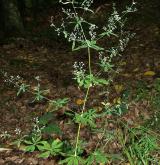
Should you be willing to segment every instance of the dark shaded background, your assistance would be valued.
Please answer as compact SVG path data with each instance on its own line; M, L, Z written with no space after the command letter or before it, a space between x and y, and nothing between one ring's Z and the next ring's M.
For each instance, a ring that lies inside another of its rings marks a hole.
M58 0L0 0L0 39L4 39L6 37L21 36L25 37L29 35L30 34L26 32L33 32L34 27L41 26L43 29L43 24L44 22L49 25L49 18L51 15L55 16L59 14L58 9L60 9L59 5ZM137 16L135 21L141 21L145 19L151 23L157 20L160 24L160 1L158 0L138 0L137 2L137 6L139 10L137 13ZM105 9L106 4L110 4L114 1L119 9L123 6L132 2L131 0L113 0L115 1L107 0L95 0L93 6L91 7L95 8L95 9L101 6L104 11ZM110 7L106 8L106 10L111 10L111 5ZM41 21L38 20L41 19Z

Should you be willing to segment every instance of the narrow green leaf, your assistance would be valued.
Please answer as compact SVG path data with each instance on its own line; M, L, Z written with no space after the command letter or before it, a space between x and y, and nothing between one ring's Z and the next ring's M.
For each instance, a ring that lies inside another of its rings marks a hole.
M26 146L25 151L28 152L33 152L35 150L35 146L33 145L28 145L30 146Z
M47 112L49 113L46 113L42 116L39 118L39 124L46 125L49 121L53 119L53 113Z
M60 128L59 129L58 125L52 123L50 124L43 129L42 132L45 133L50 134L55 133L60 135L61 133L62 135L62 132Z

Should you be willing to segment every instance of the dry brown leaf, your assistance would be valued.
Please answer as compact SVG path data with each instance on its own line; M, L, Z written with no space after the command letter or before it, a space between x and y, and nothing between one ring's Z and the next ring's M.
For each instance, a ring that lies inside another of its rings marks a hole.
M117 93L118 93L122 92L124 88L123 85L119 84L121 85L116 85L114 86Z
M84 100L82 99L77 99L76 102L77 105L82 105L84 102Z

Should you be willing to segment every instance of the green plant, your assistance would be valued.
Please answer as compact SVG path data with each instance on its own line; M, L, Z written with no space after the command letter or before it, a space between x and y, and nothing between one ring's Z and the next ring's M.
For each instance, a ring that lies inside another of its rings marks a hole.
M26 136L22 136L22 138L17 138L20 139L16 142L20 142L24 144L25 144L26 148L25 146L25 151L28 152L32 152L39 149L39 148L41 144L41 143L45 142L42 139L42 131L44 127L43 125L42 128L39 124L39 120L38 118L34 118L34 121L33 128L30 134ZM21 135L19 134L18 134L19 136Z
M39 116L39 120L38 124L42 129L43 127L42 132L42 133L49 134L56 133L54 134L61 135L62 133L62 132L60 128L59 128L57 124L54 123L56 122L53 122L54 117L53 114L54 113L48 112L46 113L40 117Z
M57 27L53 22L53 16L51 19L51 25L58 34L64 36L72 46L72 51L77 51L83 49L87 50L88 61L86 66L84 62L75 62L73 66L74 69L73 74L79 88L85 92L81 109L75 112L71 109L72 114L70 115L75 123L77 130L75 141L68 147L68 151L63 150L63 144L60 140L46 141L42 141L42 134L46 127L51 131L51 125L53 126L51 113L47 113L37 121L34 127L34 131L32 132L31 137L24 141L27 146L26 150L31 152L37 149L43 152L40 157L46 158L50 156L55 156L60 154L64 159L60 160L60 164L74 165L85 164L89 165L95 163L109 163L111 156L106 155L104 149L107 143L109 141L113 139L113 133L110 133L110 136L106 136L107 132L105 126L102 130L102 138L99 139L95 148L93 149L83 157L85 150L82 144L81 133L82 127L85 126L90 131L96 132L100 129L96 128L98 124L97 119L101 118L101 120L109 115L121 116L127 108L127 104L123 102L114 105L110 105L108 97L106 102L103 102L104 113L99 112L88 104L89 97L91 89L98 86L98 87L103 86L109 88L113 80L112 74L116 73L116 67L113 63L113 59L118 56L120 56L126 47L130 39L135 35L125 30L125 24L127 19L126 14L136 11L135 2L133 2L131 6L126 7L126 10L122 11L120 15L116 8L114 3L113 7L113 11L110 16L106 25L100 27L86 20L85 14L95 14L91 7L93 0L84 0L80 1L72 0L59 0L60 3L65 6L62 11L65 16L62 20L60 27ZM22 81L19 83L15 83L18 88L17 96L26 91L30 91L34 96L33 102L38 102L44 100L48 101L49 105L46 112L51 112L56 111L64 106L68 102L67 98L55 100L49 99L46 95L50 92L47 90L43 90L40 84L40 78L36 77L37 84L33 89ZM93 69L92 62L92 54L98 55L99 57L97 64L100 69L98 72ZM109 48L99 44L105 39L112 40L112 39L117 41L110 46ZM101 143L103 137L109 140L104 144ZM8 82L15 82L15 80L11 81ZM66 153L62 152L66 151Z
M145 82L141 81L140 80L137 84L137 87L135 99L137 101L141 101L143 99L148 99L149 88L148 90L147 85Z
M122 132L118 134L119 140L121 144L123 147L123 151L124 155L128 158L129 163L132 165L138 165L136 164L143 165L148 165L157 162L158 158L154 155L154 152L159 150L159 149L156 136L151 135L147 129L142 127L138 127L140 128L126 128L126 134L124 135L123 136Z
M59 162L61 164L73 165L77 165L82 164L82 165L85 164L85 160L79 156L72 155L68 155L67 158Z
M109 85L112 79L108 78L107 80L102 77L100 72L96 73L93 73L91 65L91 54L94 50L99 54L100 58L100 62L98 63L104 72L108 72L108 76L113 67L112 62L113 57L120 55L121 52L123 52L128 42L135 34L125 33L123 31L126 20L126 14L135 11L134 3L129 7L127 7L125 11L122 12L122 16L120 16L113 4L113 12L109 18L108 24L101 29L96 25L87 21L83 16L85 12L93 13L95 12L90 8L93 1L91 0L85 0L81 2L78 2L74 0L60 0L61 5L66 5L66 7L61 9L66 17L63 21L59 28L51 21L51 26L54 27L58 34L59 35L63 34L66 39L72 44L72 51L76 51L82 49L86 49L88 56L88 71L86 71L84 62L74 62L74 78L77 82L79 87L84 89L86 92L83 105L82 104L82 109L80 113L75 113L74 120L78 125L76 140L75 144L74 153L73 155L68 155L65 159L60 162L65 163L69 165L73 165L84 164L83 160L80 156L78 152L79 145L80 139L80 133L82 125L86 125L90 127L96 127L96 123L95 120L98 116L93 108L85 108L89 97L90 89L96 86ZM107 50L105 48L98 45L99 41L105 37L109 38L112 37L116 37L119 42L118 46L114 46ZM89 157L87 160L87 164L91 164L94 159L98 162L106 162L105 156L96 150ZM117 105L115 112L119 115L121 115L121 107ZM82 18L80 15L79 10L83 11ZM103 56L108 52L108 57ZM118 34L118 28L120 28L120 32ZM96 33L100 30L100 34ZM71 31L70 29L74 29Z
M108 102L107 103L103 102L102 101L102 105L103 105L105 110L104 114L107 115L112 115L121 116L125 113L127 112L128 108L128 104L124 102L117 103L112 105Z
M160 126L159 128L160 118L160 114L159 110L160 106L160 100L159 102L160 98L160 79L158 78L154 80L151 90L150 95L150 99L149 99L152 111L151 117L147 120L146 120L145 124L146 126L151 128L155 130L159 130Z
M157 78L154 83L154 87L157 92L160 92L160 78Z
M30 152L32 152L36 150L36 149L40 149L39 148L43 142L40 135L40 137L35 136L34 138L34 136L32 137L30 138L32 139L24 140L24 142L26 145L25 151Z
M61 154L62 150L63 143L58 139L54 140L50 143L46 141L39 142L41 143L41 146L38 146L38 149L44 153L42 153L40 154L39 157L44 158L48 158L50 156L55 156Z
M12 144L17 146L17 148L20 148L21 144L25 142L24 141L27 136L28 135L23 135L20 129L18 128L16 128L15 130L16 136L17 134L16 140L13 141Z
M3 138L1 139L5 140L11 137L11 135L7 132L9 131L3 131L2 133L1 131L0 138Z
M27 136L25 135L21 137L17 137L16 140L14 140L11 144L18 146L16 147L19 148L20 148L21 144L25 142L24 141Z
M86 165L91 165L95 163L98 164L104 164L108 162L109 161L105 154L100 151L96 150L98 151L95 151L89 155L86 161Z
M92 127L96 127L95 119L97 118L96 110L92 109L91 109L87 111L82 114L80 114L76 113L74 119L75 122L79 124Z
M25 93L26 92L28 87L30 86L28 85L27 85L23 83L21 84L20 84L17 94L18 97L21 93Z
M68 98L65 98L61 99L53 100L49 101L49 106L50 112L59 110L59 109L63 107L68 103L69 99Z

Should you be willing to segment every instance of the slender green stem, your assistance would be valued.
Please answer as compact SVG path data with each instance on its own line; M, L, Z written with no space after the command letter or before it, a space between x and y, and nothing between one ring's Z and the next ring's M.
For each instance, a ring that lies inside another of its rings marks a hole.
M79 123L78 128L76 140L75 150L75 154L73 155L77 156L77 152L79 140L80 137L81 123ZM84 101L81 113L82 116L84 112L85 111L86 103L88 98L89 92L91 86L90 85L87 89ZM88 60L89 74L91 75L92 74L91 65L91 56L90 49L88 46Z
M77 151L78 145L80 134L81 124L79 124L78 127L77 135L76 140L75 151L74 155L77 156Z
M87 90L85 97L84 102L82 109L82 112L80 113L84 113L85 108L87 100L89 93L90 87L88 87Z
M75 152L75 154L73 155L77 156L77 152L80 135L81 125L81 123L79 123L78 128L76 139ZM87 100L89 93L90 87L88 87L87 90L84 101L81 113L82 116L85 110Z
M75 151L74 156L77 156L77 151L79 142L80 134L81 127L81 123L79 123L77 133L76 140ZM89 88L88 86L84 100L83 106L82 109L81 114L82 116L85 110L86 104L88 98L89 92L91 86L89 84ZM92 74L91 65L91 54L89 44L88 47L88 67L90 76ZM86 42L87 40L86 35L85 35L82 24L80 22L81 31L82 29L83 36L85 40ZM76 17L79 18L78 14L75 9L74 2L74 0L72 2L72 4Z
M126 153L127 159L128 157L129 162L131 165L135 165L131 156L127 149L124 147L124 151L123 151L125 155Z
M90 76L92 74L91 65L91 56L90 47L88 47L88 61L89 65L88 63L89 71Z

